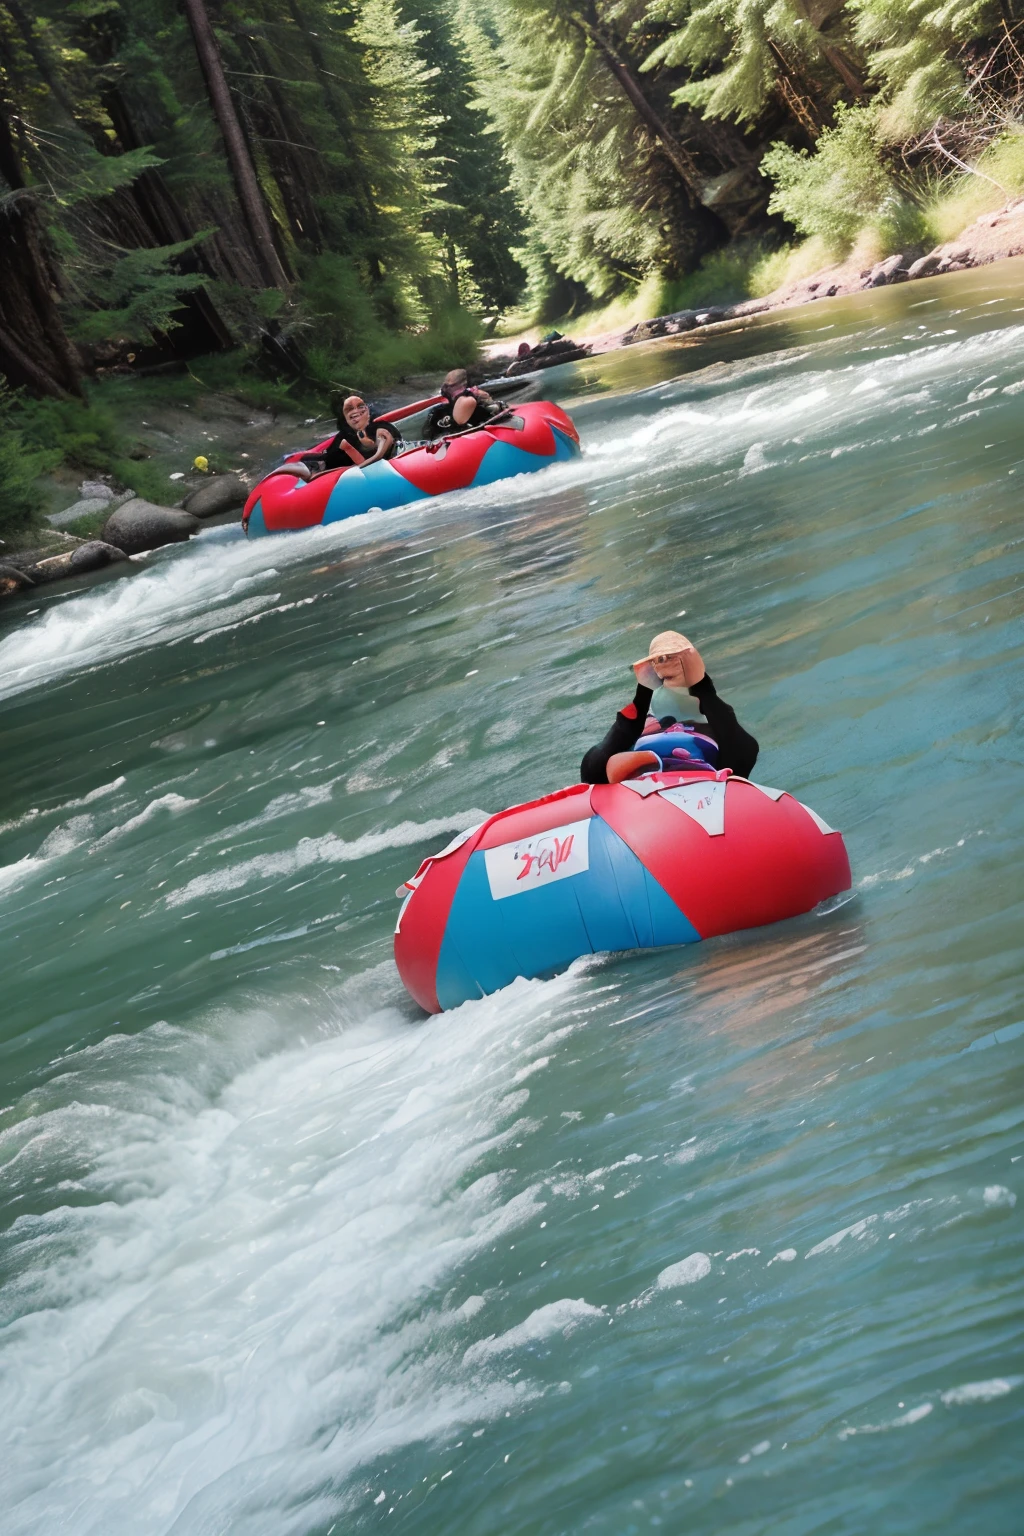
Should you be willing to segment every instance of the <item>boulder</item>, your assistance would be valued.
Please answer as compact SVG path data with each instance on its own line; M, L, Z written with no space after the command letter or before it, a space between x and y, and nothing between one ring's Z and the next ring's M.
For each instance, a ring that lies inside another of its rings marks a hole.
M905 259L903 253L898 253L878 263L869 271L865 286L870 287L877 287L884 286L895 280L897 272L901 270L904 266Z
M243 506L248 495L248 487L242 478L233 474L221 474L212 477L186 498L184 505L186 511L194 517L205 518Z
M113 499L115 494L111 486L103 481L83 481L79 488L79 496L84 499L98 499L102 501L109 501Z
M72 574L83 574L104 568L112 564L127 561L127 555L118 546L98 540L90 540L78 546L71 554L70 561Z
M46 520L53 528L61 528L66 527L81 517L105 511L111 512L135 497L135 491L127 490L115 496L111 489L100 482L83 482L82 490L101 488L107 493L103 496L84 496L70 507L59 513L47 515Z
M908 270L908 275L911 280L933 274L939 266L941 258L938 252L931 252L922 256L912 263Z
M201 526L199 519L187 512L161 506L136 498L114 511L102 530L102 538L105 543L113 545L127 555L132 555L171 543L187 541Z

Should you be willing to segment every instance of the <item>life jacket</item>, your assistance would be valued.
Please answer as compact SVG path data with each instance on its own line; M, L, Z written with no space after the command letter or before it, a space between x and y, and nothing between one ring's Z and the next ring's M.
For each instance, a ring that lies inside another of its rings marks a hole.
M456 433L483 425L503 408L503 402L486 401L480 400L480 392L477 387L468 385L449 391L442 388L440 392L445 395L446 405L435 407L429 419L430 431L434 433ZM467 423L460 425L455 422L452 413L455 402L467 395L474 399L475 407L472 415Z
M713 738L691 726L676 724L659 733L638 738L634 751L653 751L661 760L661 771L680 771L692 767L718 767L719 755L718 745ZM652 766L646 771L653 772L660 771Z

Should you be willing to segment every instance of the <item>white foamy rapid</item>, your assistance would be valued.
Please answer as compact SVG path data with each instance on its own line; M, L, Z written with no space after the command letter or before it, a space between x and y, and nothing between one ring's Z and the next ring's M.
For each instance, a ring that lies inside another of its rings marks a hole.
M556 1301L494 1339L495 1298L460 1294L458 1273L499 1238L537 1222L544 1207L539 1187L511 1193L503 1173L474 1171L531 1132L523 1091L505 1095L514 1072L544 1040L551 1009L576 982L524 983L420 1026L409 1025L391 1002L400 991L392 966L384 964L294 1018L306 1041L236 1071L230 1064L288 1021L220 1016L197 1034L163 1025L80 1051L0 1136L7 1179L64 1178L70 1203L16 1221L5 1313L16 1316L0 1342L0 1417L5 1426L0 1482L6 1536L68 1529L78 1536L134 1536L231 1530L234 1536L286 1536L370 1498L352 1472L397 1447L436 1437L458 1426L481 1426L543 1389L500 1368L519 1344L588 1320L597 1310L578 1297Z
M388 850L429 842L447 832L461 832L477 826L488 817L486 813L474 808L448 817L436 818L420 823L405 820L381 833L368 833L349 842L330 832L318 838L302 838L294 848L256 856L193 878L184 887L165 894L166 905L175 907L209 895L240 889L253 880L290 875L314 865L354 862Z
M86 591L16 629L0 643L0 700L48 681L117 661L152 646L198 640L261 618L279 603L281 592L252 593L252 587L270 582L282 570L340 548L359 546L400 525L403 517L414 527L422 515L418 508L401 508L389 513L375 513L298 534L247 541L238 526L205 530L188 544L158 551L144 571Z

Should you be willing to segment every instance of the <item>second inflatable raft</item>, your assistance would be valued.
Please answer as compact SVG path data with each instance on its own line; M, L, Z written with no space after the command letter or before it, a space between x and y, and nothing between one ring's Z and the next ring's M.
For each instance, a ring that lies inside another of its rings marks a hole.
M352 466L323 472L306 481L294 466L301 455L295 454L268 475L251 491L242 516L243 529L252 537L331 523L376 510L384 510L432 498L448 491L479 486L542 468L580 454L579 438L571 418L554 403L535 400L506 410L487 424L363 467Z

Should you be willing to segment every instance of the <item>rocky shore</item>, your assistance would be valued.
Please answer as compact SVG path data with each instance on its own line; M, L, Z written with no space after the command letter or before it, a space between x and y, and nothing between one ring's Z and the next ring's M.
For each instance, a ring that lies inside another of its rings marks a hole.
M980 267L999 260L1024 255L1024 199L979 218L958 237L927 252L912 249L866 266L855 255L788 283L763 298L720 306L708 305L650 318L626 327L580 338L593 356L649 340L674 335L767 312L890 285Z
M130 491L118 494L103 480L85 481L80 487L79 499L70 507L47 518L49 527L33 547L0 555L0 597L10 596L58 581L89 575L113 566L123 566L125 570L151 550L172 543L188 541L209 520L238 515L249 493L251 477L227 473L210 476L197 483L177 507L162 506L138 497ZM67 526L106 513L98 538L80 537L66 531Z

